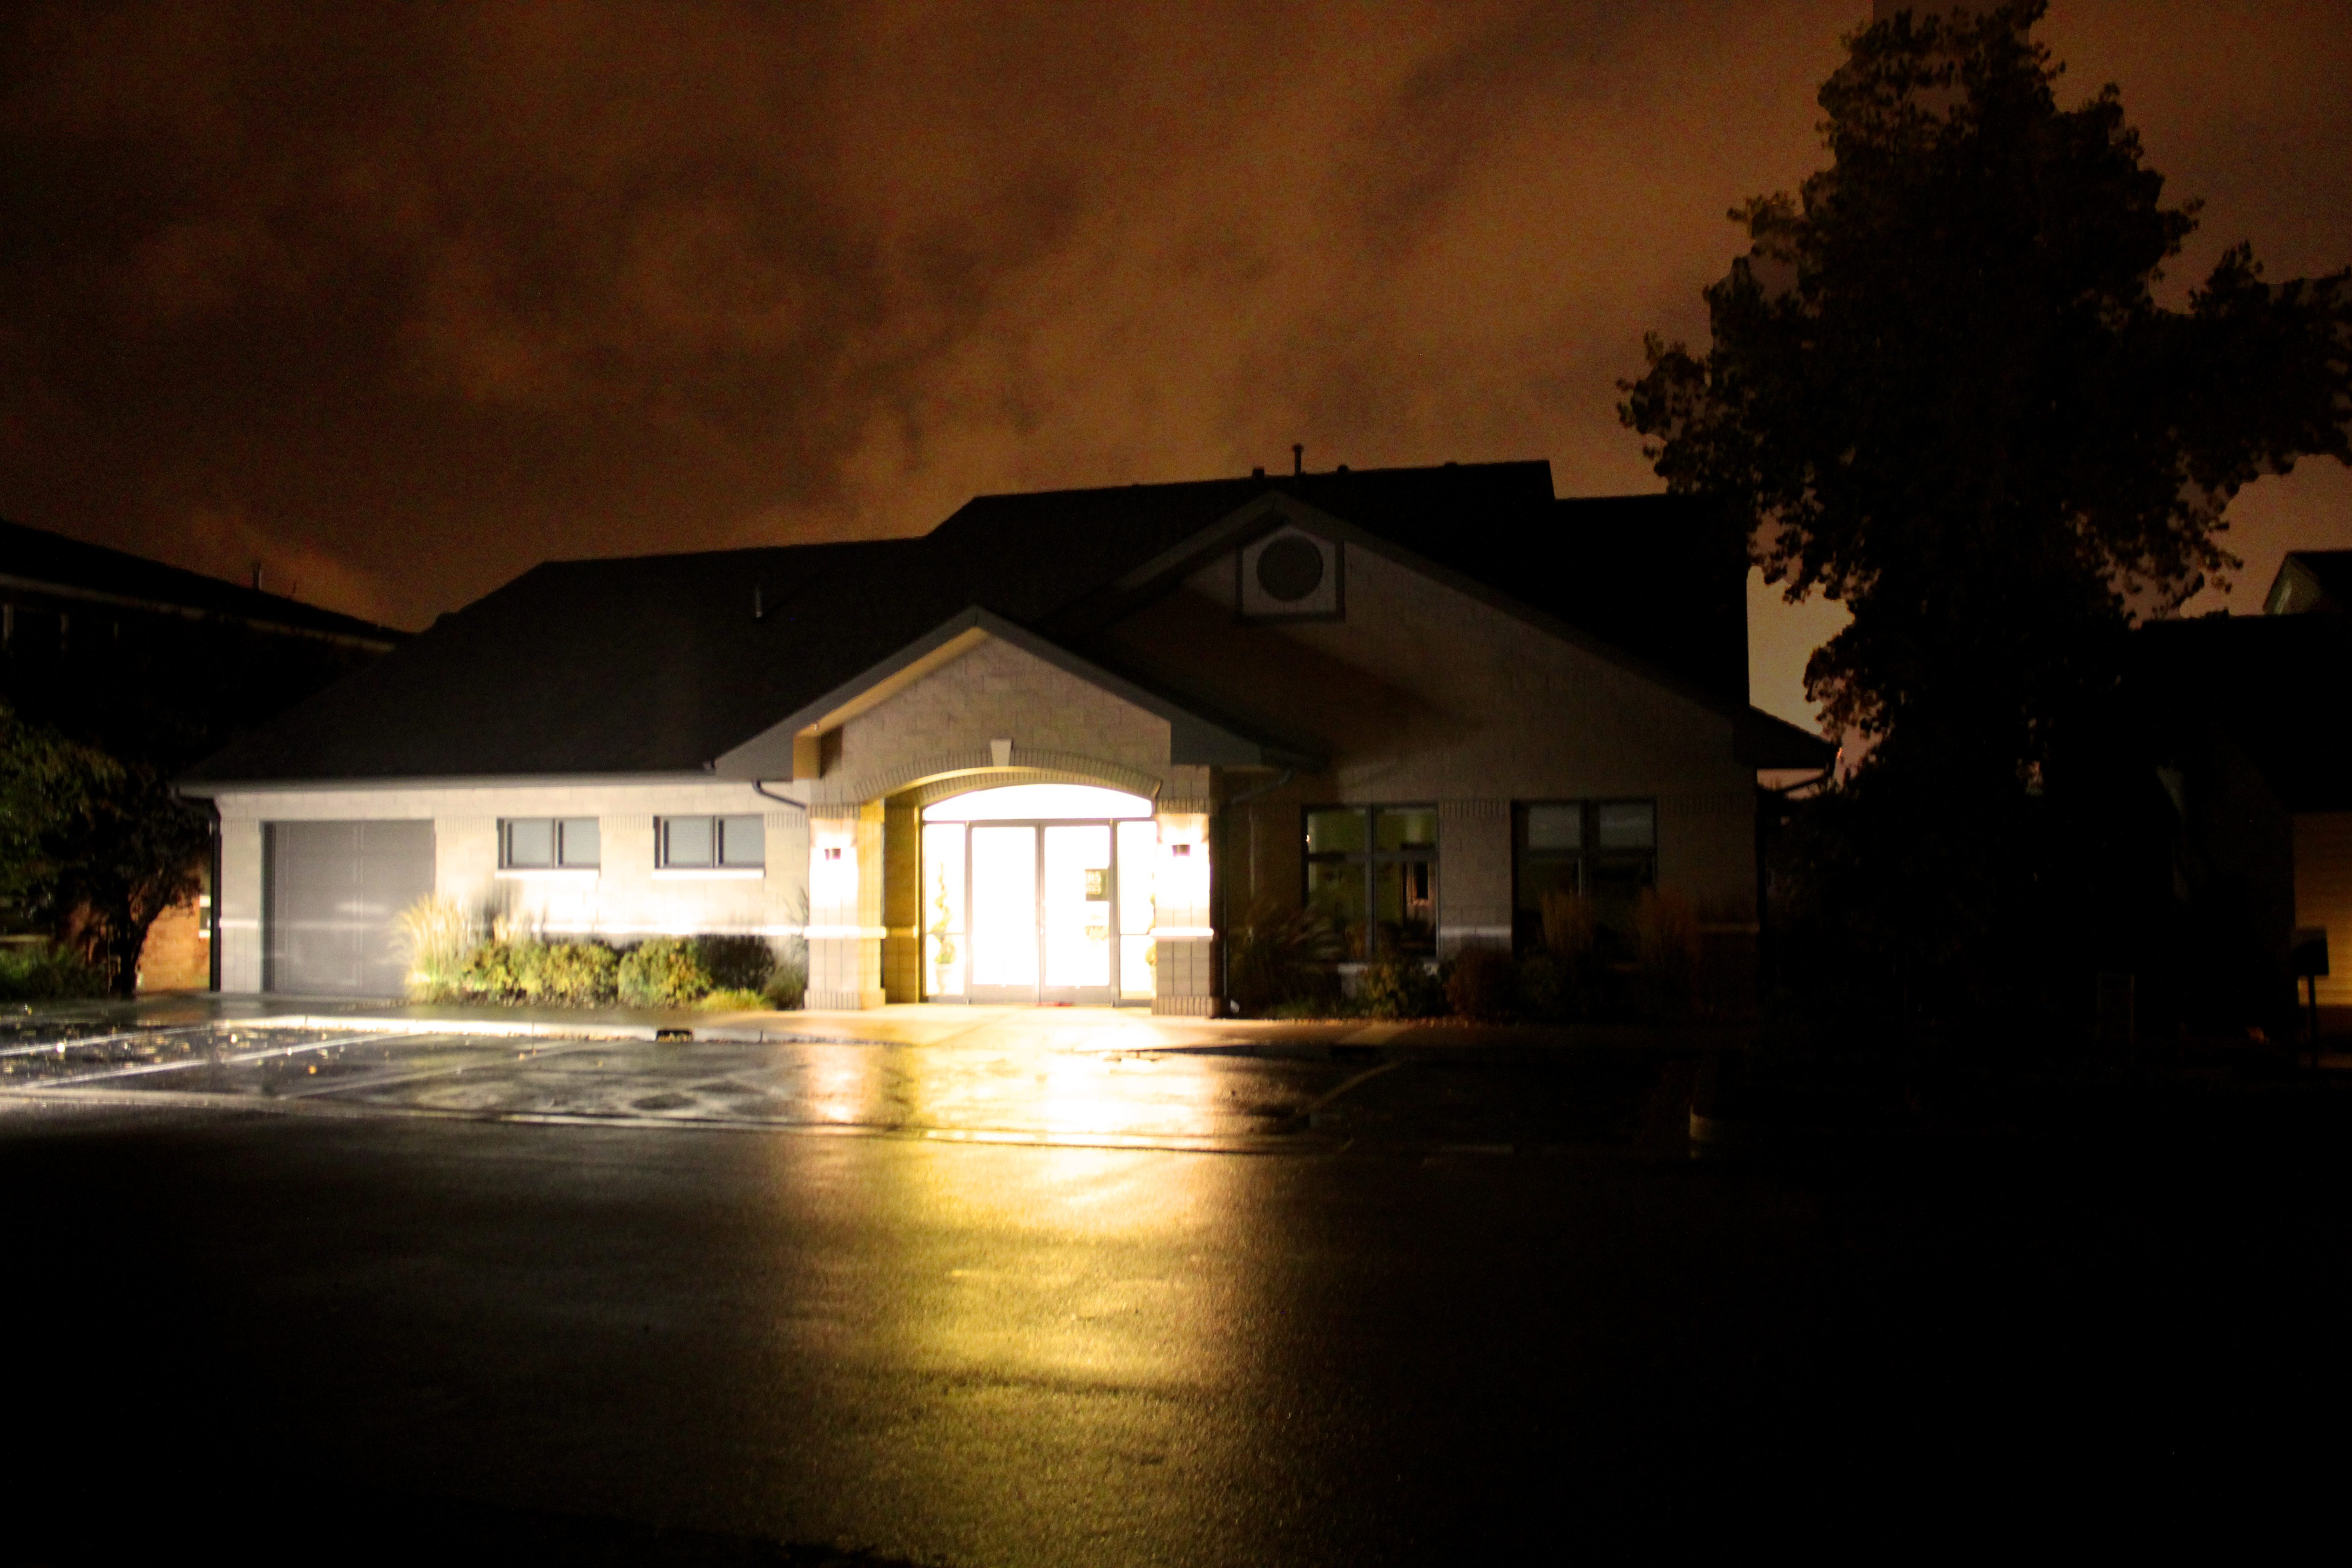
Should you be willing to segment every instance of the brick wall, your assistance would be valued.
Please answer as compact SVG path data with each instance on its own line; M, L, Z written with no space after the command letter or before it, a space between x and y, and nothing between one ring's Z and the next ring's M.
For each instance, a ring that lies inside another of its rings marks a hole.
M841 730L838 780L829 772L818 784L823 795L843 790L853 795L899 786L908 769L932 758L969 753L985 756L992 741L1010 739L1020 754L1053 753L1096 759L1163 778L1169 765L1171 743L1169 721L1010 644L991 639L845 723Z
M207 911L193 898L165 910L151 925L138 962L138 988L141 992L204 989L210 985L210 944Z

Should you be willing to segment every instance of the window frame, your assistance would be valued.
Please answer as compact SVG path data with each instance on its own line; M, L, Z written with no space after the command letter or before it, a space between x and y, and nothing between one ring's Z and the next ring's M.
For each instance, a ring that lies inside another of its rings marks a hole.
M764 815L752 813L675 813L658 815L654 818L655 860L654 871L656 876L705 877L762 877L767 869L767 826ZM709 858L704 860L677 861L671 857L671 825L688 822L702 823L709 836ZM729 823L749 823L754 825L761 842L758 860L730 860L728 857Z
M1611 795L1577 798L1539 798L1512 801L1512 921L1514 951L1526 954L1542 946L1540 910L1528 910L1521 904L1528 868L1537 853L1528 844L1530 815L1535 807L1577 807L1580 813L1578 847L1573 852L1542 851L1545 859L1552 864L1571 858L1575 867L1574 891L1588 899L1594 896L1595 870L1605 856L1642 859L1640 886L1647 889L1656 889L1660 836L1657 796ZM1646 847L1604 849L1600 841L1600 819L1603 808L1632 805L1646 807L1650 819L1650 842Z
M569 873L577 874L601 872L602 819L594 816L533 816L497 818L499 873L510 875ZM544 823L550 827L551 858L545 862L519 862L513 856L513 829L520 825ZM593 858L575 858L567 853L568 826L584 823L590 826L596 845Z
M1433 802L1307 804L1300 808L1301 906L1311 906L1313 869L1318 865L1354 864L1362 868L1363 905L1359 917L1363 938L1361 953L1351 953L1349 962L1371 962L1397 958L1435 958L1437 948L1442 852L1438 808ZM1380 870L1383 866L1422 865L1427 868L1428 938L1426 951L1392 952L1379 918ZM1355 813L1362 822L1362 850L1312 850L1310 831L1313 816L1338 812ZM1427 815L1434 836L1424 845L1384 850L1379 847L1380 815L1385 813Z

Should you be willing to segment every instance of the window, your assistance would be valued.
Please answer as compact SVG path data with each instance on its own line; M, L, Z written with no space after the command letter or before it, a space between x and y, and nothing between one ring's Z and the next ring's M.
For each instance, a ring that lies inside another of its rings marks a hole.
M595 868L601 864L601 837L598 818L502 818L499 823L499 865L502 869Z
M669 869L759 869L764 868L764 820L760 816L673 816L656 819L659 868Z
M1577 895L1587 899L1597 936L1604 944L1616 945L1631 941L1633 910L1641 891L1655 885L1656 832L1654 802L1620 800L1521 804L1515 810L1514 937L1522 952L1544 944L1543 907L1547 895Z
M1437 855L1437 813L1431 806L1312 807L1306 814L1306 896L1308 905L1328 916L1340 934L1349 959L1433 956L1435 951L1434 872Z

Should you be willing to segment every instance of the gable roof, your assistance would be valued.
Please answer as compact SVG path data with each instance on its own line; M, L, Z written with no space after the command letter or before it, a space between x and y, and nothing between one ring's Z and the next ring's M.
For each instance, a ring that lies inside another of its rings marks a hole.
M1078 661L1125 578L1270 493L1290 496L1671 672L1731 713L1747 711L1744 558L1704 502L1667 496L1556 501L1549 463L1522 462L1215 480L976 498L920 538L549 563L534 569L200 765L182 782L197 794L244 783L707 773L748 765L746 744L822 706L962 616L984 614ZM1139 681L1139 694L1231 739L1264 741Z
M1129 680L981 606L971 606L839 687L826 692L713 761L712 771L721 777L746 779L786 778L794 774L794 742L805 733L836 727L990 639L1007 643L1171 723L1171 759L1175 763L1238 766L1309 763L1310 750L1299 743L1268 740Z
M287 597L29 526L0 521L0 587L123 609L228 622L260 630L321 637L384 651L405 640L406 633Z

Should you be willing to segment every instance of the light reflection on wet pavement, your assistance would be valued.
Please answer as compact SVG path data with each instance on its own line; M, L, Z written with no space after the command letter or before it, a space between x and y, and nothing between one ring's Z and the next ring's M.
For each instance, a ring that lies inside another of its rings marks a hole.
M1466 1058L1328 1031L1279 1058L1120 1018L908 1019L923 1039L850 1039L891 1020L810 1019L843 1038L670 1042L389 1034L176 1016L134 1030L94 1014L52 1039L0 1022L0 1188L14 1194L0 1342L13 1347L0 1458L59 1561L173 1561L205 1545L240 1561L849 1563L819 1542L862 1542L892 1562L1097 1565L1534 1562L1647 1553L1711 1518L1750 1537L1792 1500L1811 1541L1854 1502L1930 1483L1916 1516L1944 1521L2047 1474L2107 1529L2119 1480L2183 1491L2261 1452L2266 1500L2299 1476L2249 1443L2303 1431L2347 1385L2333 1333L2352 1248L2340 1142L2272 1163L2252 1144L1903 1161L1691 1161L1688 1050L1596 1048Z
M234 1110L882 1134L969 1140L1265 1152L1336 1147L1361 1140L1433 1142L1480 1152L1648 1140L1677 1147L1686 1075L1673 1059L1591 1052L1501 1071L1448 1072L1441 1064L1366 1061L1370 1052L1340 1050L1338 1060L1272 1058L1221 1050L1135 1049L1132 1030L982 1026L935 1044L816 1037L760 1040L555 1039L211 1021L131 1029L104 1025L0 1031L0 1103L94 1099Z

